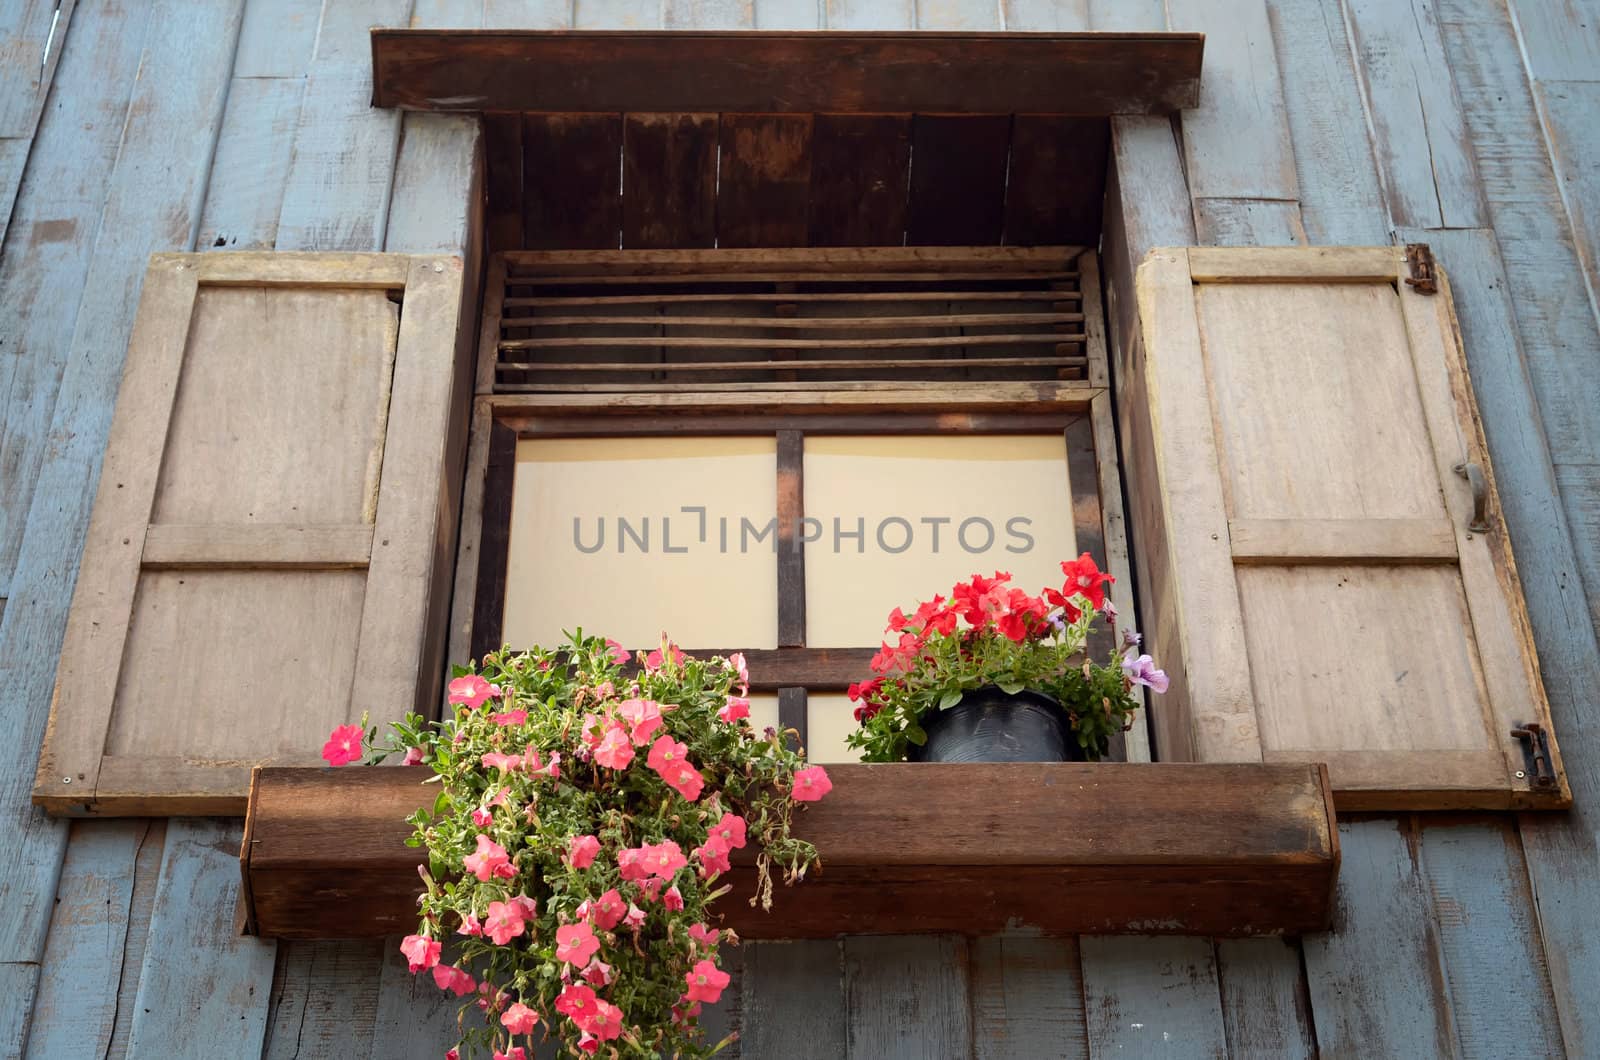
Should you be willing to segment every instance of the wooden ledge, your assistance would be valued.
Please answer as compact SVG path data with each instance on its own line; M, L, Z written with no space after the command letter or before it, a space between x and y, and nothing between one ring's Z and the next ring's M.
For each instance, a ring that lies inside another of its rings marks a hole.
M1042 765L829 765L835 790L797 817L797 833L819 846L824 869L793 888L778 887L771 915L750 909L754 873L747 860L729 875L735 891L720 902L725 925L752 939L828 937L845 933L989 933L1020 926L1054 934L1135 932L1229 936L1296 934L1328 929L1340 851L1326 769L1316 764L1046 764ZM376 937L413 931L420 853L403 845L411 830L403 818L430 801L435 788L421 785L422 769L265 769L255 772L242 853L244 919L250 931L268 937L311 939Z

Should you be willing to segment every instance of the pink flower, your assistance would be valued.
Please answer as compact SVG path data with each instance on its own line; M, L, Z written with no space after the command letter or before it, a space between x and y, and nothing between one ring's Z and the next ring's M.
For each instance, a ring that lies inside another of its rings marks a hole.
M577 1045L578 1048L581 1052L589 1054L597 1054L600 1046L599 1041L591 1034L586 1031L581 1033Z
M649 742L650 738L662 724L660 707L655 701L636 698L632 698L623 702L617 709L617 714L630 723L632 740L635 745L642 745Z
M486 807L480 806L474 808L471 812L471 819L474 825L480 828L487 828L492 822L492 814Z
M666 891L663 899L663 903L666 909L670 911L681 911L685 906L681 893L675 884Z
M1158 694L1166 692L1169 686L1169 677L1161 670L1155 667L1151 655L1139 654L1136 659L1131 648L1123 657L1122 669L1127 680L1133 685L1143 685L1149 687Z
M600 948L600 941L594 937L590 924L580 923L562 926L557 929L557 948L556 955L559 960L575 966L585 966Z
M690 938L702 946L709 948L716 945L721 933L720 929L709 928L705 923L698 923L690 926L688 933Z
M333 768L359 760L362 756L363 729L357 725L344 725L334 728L322 751L322 756Z
M626 664L630 658L628 651L618 642L608 638L606 641L606 645L610 650L613 663L620 666Z
M710 878L713 874L727 872L731 869L728 846L721 838L713 834L706 841L695 853L702 866L700 873L702 878Z
M481 706L486 700L499 697L502 693L498 686L491 684L478 674L471 674L451 680L448 689L448 702L452 704L460 704L475 708Z
M710 830L710 834L722 840L729 849L739 849L746 846L746 838L747 824L744 818L731 812L725 812L723 816Z
M532 1033L538 1021L538 1014L521 1002L515 1002L502 1014L500 1022L511 1035L520 1035Z
M419 765L423 763L423 750L419 747L412 747L407 749L401 764L405 766Z
M623 919L624 925L635 932L640 930L646 919L646 913L635 904L630 903L626 914Z
M512 938L522 935L525 930L525 918L523 910L517 903L495 901L490 903L484 925L484 931L496 945L506 945Z
M594 986L605 986L611 982L611 966L603 962L597 956L586 966L582 973L582 978Z
M685 996L691 1000L715 1004L720 998L723 991L729 984L731 977L728 973L721 971L709 960L703 959L694 966L693 970L685 974L687 986Z
M517 895L506 900L510 903L520 909L524 918L528 920L537 919L537 908L535 900L525 895Z
M621 725L612 722L606 727L603 737L594 752L594 759L599 765L618 770L626 768L634 758L634 751L628 735Z
M659 844L649 845L642 849L646 850L645 864L650 874L666 880L671 878L676 872L687 864L687 859L675 841L668 840Z
M749 718L749 699L731 695L727 697L725 705L718 710L718 718L724 722L731 724L740 719Z
M661 889L665 881L656 876L636 882L643 898L648 902L653 902L659 900Z
M530 746L524 750L523 759L523 769L531 775L543 775L555 779L560 777L559 763L561 758L560 752L552 752L548 763L542 763L538 748Z
M672 1011L673 1024L680 1024L691 1018L698 1016L702 1010L702 1005L698 1002L693 1002L687 1005L683 1005L680 998L680 1003L673 1006Z
M605 1001L597 999L595 1003L595 1010L589 1022L588 1032L601 1041L607 1041L615 1039L621 1035L623 1014L620 1008Z
M508 1052L502 1052L497 1049L493 1052L492 1060L526 1060L526 1054L524 1048L520 1046L511 1046Z
M736 652L728 656L728 662L735 669L740 687L740 696L748 695L749 681L749 675L746 660L742 652Z
M444 1060L460 1060L459 1051L458 1047L452 1047L444 1055Z
M691 802L696 801L703 789L705 777L697 770L686 762L678 765L662 777L685 799Z
M476 987L476 982L471 975L458 967L439 964L433 967L432 974L437 986L442 990L452 992L458 997L471 993Z
M665 658L662 651L658 649L649 653L646 659L645 668L648 672L654 672L662 668ZM666 649L673 665L681 665L685 656L675 645L664 639Z
M644 846L637 848L628 848L618 851L617 860L621 879L625 881L635 881L645 879L649 874L649 870L646 864L646 858L649 852L649 846Z
M597 837L593 835L582 835L573 837L569 840L568 862L569 866L576 870L586 869L592 864L600 849L600 843Z
M619 891L613 888L594 900L589 914L595 924L600 930L607 931L611 930L623 919L624 913L623 903Z
M410 973L416 974L438 964L442 947L439 942L425 936L413 934L406 937L400 945L400 951L408 960Z
M586 1027L594 1013L597 997L594 991L588 987L578 984L568 984L563 990L554 1006L558 1012L569 1017L581 1028Z
M653 743L646 762L668 784L690 801L698 797L703 781L697 770L688 764L687 757L688 750L686 744L673 740L670 735L664 734Z
M477 846L476 852L464 858L464 868L485 883L493 877L510 878L515 876L515 872L503 847L481 834L476 838Z
M526 723L527 717L527 711L520 708L492 714L491 719L496 725L503 726L522 725Z
M592 750L601 740L603 733L603 726L606 720L599 715L592 713L586 713L580 723L579 734L584 745Z
M456 934L467 936L477 936L482 934L482 926L475 914L469 913L462 918L462 923Z
M509 772L514 772L520 769L523 763L523 756L490 752L482 755L481 762L486 769L499 769Z
M810 766L794 773L792 798L797 801L818 801L830 791L832 784L822 766Z

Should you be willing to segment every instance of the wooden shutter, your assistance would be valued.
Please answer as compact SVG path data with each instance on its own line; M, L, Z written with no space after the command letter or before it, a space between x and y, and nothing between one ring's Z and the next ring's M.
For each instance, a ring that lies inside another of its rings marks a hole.
M428 611L444 599L453 519L446 485L449 442L463 269L455 258L365 254L156 254L148 267L68 624L33 798L53 812L241 814L254 764L316 764L329 729L369 714L377 724L434 703L442 663Z
M1152 252L1138 272L1139 339L1119 382L1150 647L1175 678L1169 695L1155 698L1161 757L1207 761L1327 761L1339 809L1555 807L1571 799L1560 769L1530 631L1456 327L1449 289L1441 275L1436 294L1410 286L1404 250L1389 248L1164 249ZM1539 761L1512 729L1538 726Z

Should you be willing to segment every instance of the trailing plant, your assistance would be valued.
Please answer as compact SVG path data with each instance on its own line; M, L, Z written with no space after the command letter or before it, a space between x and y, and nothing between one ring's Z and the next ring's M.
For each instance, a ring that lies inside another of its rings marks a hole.
M1140 648L1140 634L1125 629L1116 647L1116 610L1105 594L1114 577L1099 570L1087 552L1061 564L1066 580L1060 588L1046 587L1036 596L1010 585L1011 574L997 571L991 579L977 575L907 612L897 607L889 616L886 631L895 641L883 643L869 665L878 676L848 688L859 726L846 740L868 762L904 761L910 746L927 742L923 724L931 712L954 707L966 692L993 685L1012 695L1025 689L1044 693L1060 703L1087 758L1097 760L1107 753L1112 733L1129 729L1139 704L1133 690L1140 685L1164 693L1169 679ZM1104 662L1089 657L1087 648L1092 626L1098 619L1107 625L1114 646Z
M463 1036L449 1060L484 1049L497 1058L525 1060L537 1037L548 1035L567 1056L706 1057L728 1043L704 1041L701 1006L718 1001L730 978L719 966L720 949L739 940L718 927L714 904L731 889L722 881L736 850L752 846L757 880L751 903L771 908L774 875L793 883L819 862L816 849L790 833L796 803L816 801L831 788L827 775L771 729L758 734L749 723L748 675L742 656L693 659L668 643L634 661L616 643L580 633L559 649L490 653L477 672L460 671L448 688L454 715L436 724L411 714L382 748L367 725L336 728L323 753L331 765L403 755L403 763L427 767L438 790L431 807L413 815L411 845L425 850L418 930L400 944L410 968L461 999ZM484 1014L480 1025L465 1027L473 1006Z

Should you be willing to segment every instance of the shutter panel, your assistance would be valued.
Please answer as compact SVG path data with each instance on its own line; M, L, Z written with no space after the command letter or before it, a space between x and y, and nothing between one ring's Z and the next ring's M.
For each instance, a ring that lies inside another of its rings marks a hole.
M1408 285L1404 251L1397 248L1196 248L1153 251L1138 272L1139 343L1120 381L1150 647L1175 677L1170 694L1154 701L1164 757L1207 761L1327 761L1340 810L1558 806L1571 799L1559 766L1526 615L1445 281L1433 295ZM1514 730L1532 721L1544 728L1556 777L1543 785ZM1474 479L1484 496L1486 530L1474 529Z
M427 618L430 602L448 589L450 541L448 423L453 413L462 271L459 259L384 254L156 254L148 267L68 623L33 799L55 812L242 814L254 764L316 764L328 730L368 714L376 725L435 703L443 665Z

